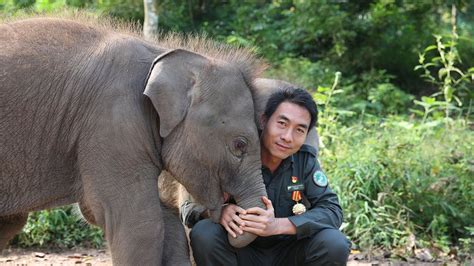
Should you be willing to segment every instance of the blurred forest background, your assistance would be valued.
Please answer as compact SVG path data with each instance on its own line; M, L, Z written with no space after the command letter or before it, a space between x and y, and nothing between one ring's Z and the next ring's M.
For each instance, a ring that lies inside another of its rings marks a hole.
M300 84L314 95L320 109L319 126L322 145L320 159L333 187L339 195L345 214L343 230L353 242L355 251L402 258L425 255L432 259L441 257L461 260L472 259L474 242L474 136L473 132L474 66L474 0L362 0L358 1L340 0L258 0L254 1L222 0L158 0L159 29L163 32L198 33L227 44L248 47L267 60L271 66L266 75ZM103 243L102 231L90 227L73 215L73 207L33 213L22 233L11 244L23 247L49 245L64 247L82 245L100 247ZM0 0L0 15L5 18L18 16L24 13L46 13L65 9L70 10L81 9L94 14L109 16L122 20L142 23L144 18L143 0Z

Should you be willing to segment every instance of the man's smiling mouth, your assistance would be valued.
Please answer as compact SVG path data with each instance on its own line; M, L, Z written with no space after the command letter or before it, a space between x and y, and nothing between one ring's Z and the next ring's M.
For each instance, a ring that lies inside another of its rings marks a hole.
M284 150L288 150L291 148L285 145L279 144L281 143L276 143L277 147L280 149Z

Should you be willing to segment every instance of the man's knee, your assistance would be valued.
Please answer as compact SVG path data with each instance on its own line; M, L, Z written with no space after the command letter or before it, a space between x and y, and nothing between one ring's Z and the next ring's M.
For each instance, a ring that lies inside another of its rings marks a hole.
M324 261L330 265L345 265L347 261L350 251L350 243L344 234L342 234L339 230L333 229L325 229L320 232L314 236L307 247L307 252L308 258L312 258L318 261Z
M190 233L190 239L192 248L194 252L198 251L207 252L211 252L215 248L220 245L222 245L223 241L226 240L227 235L222 227L218 224L214 223L209 219L204 219L195 224L192 229Z

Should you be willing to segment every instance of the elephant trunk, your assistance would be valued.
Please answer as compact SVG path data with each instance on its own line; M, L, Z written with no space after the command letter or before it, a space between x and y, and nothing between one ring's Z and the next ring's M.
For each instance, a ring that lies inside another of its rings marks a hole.
M266 190L264 185L261 173L257 180L261 180L260 182L256 182L249 186L245 186L245 189L240 193L235 198L237 204L244 209L247 209L253 207L259 207L264 209L266 208L261 199L262 196L267 196ZM228 238L229 242L232 246L236 248L240 248L244 247L253 241L258 236L247 232L245 232L241 235L237 235L236 239L228 233Z

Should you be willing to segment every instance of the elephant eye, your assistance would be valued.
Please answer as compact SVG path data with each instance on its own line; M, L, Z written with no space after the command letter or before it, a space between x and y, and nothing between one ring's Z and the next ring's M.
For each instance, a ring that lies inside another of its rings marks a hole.
M243 137L239 137L233 140L233 153L238 157L242 157L246 152L247 154L248 143L247 139L246 139Z

